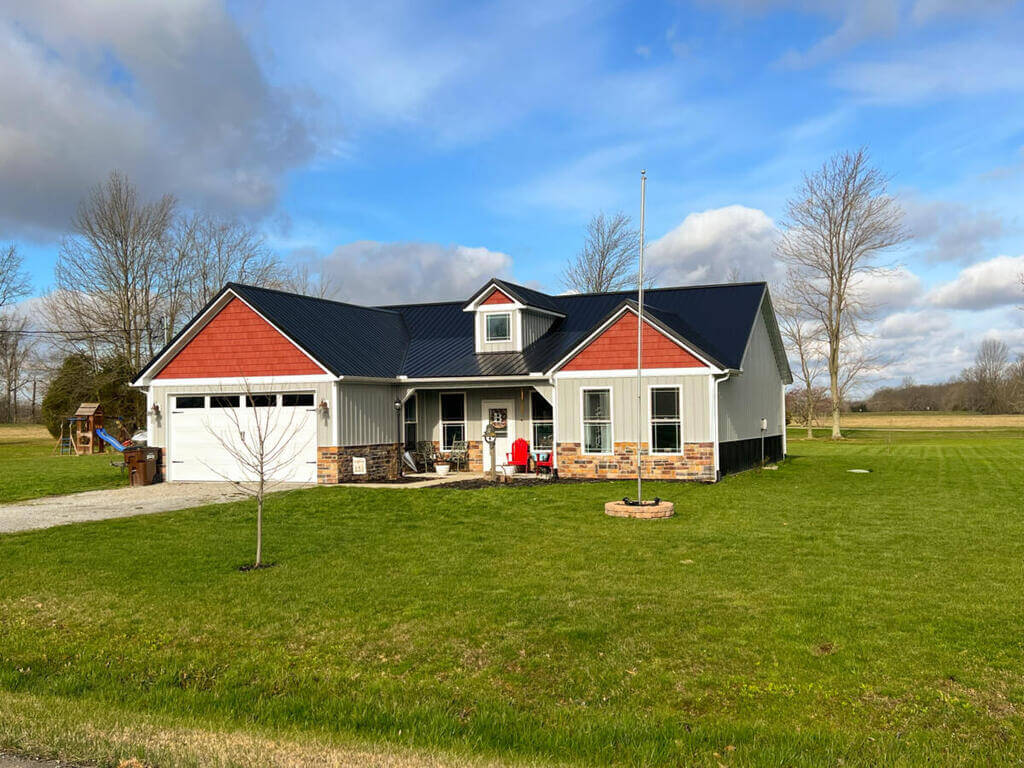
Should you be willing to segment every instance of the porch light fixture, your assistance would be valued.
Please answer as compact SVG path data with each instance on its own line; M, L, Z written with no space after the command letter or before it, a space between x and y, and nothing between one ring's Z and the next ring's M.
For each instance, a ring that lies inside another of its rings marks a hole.
M402 406L402 402L397 399L393 402L393 406L397 413L397 411L401 410Z
M327 400L322 400L318 406L318 410L321 416L326 418L329 413L329 406Z
M150 413L155 417L159 417L160 413L160 408L157 403L153 403L150 409Z

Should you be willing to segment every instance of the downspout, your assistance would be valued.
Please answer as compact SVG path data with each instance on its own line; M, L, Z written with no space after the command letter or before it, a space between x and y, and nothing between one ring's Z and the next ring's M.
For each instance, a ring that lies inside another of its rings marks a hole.
M730 377L729 372L723 375L714 377L714 386L712 390L713 403L712 416L714 466L715 478L716 482L721 478L720 459L719 397L720 399L719 385Z

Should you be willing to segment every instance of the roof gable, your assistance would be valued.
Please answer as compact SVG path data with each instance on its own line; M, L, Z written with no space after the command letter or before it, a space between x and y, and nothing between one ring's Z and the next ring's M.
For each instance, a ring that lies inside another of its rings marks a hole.
M155 379L210 378L307 375L323 374L325 370L297 346L239 298L231 298L156 374Z
M565 363L558 369L562 371L583 371L635 369L637 365L637 341L638 315L631 310L623 312L595 337L591 339ZM643 330L643 366L647 368L696 368L705 367L705 363L645 318Z

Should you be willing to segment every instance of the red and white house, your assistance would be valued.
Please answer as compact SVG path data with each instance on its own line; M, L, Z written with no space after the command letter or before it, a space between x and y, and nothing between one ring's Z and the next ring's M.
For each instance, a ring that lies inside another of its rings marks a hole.
M636 340L638 320L635 291L553 296L494 278L467 300L383 307L361 306L229 283L138 375L133 383L147 392L149 444L164 448L166 478L171 481L241 479L244 474L217 435L241 431L263 410L288 427L293 457L277 473L282 480L329 483L388 478L396 475L401 451L428 440L443 454L465 442L471 471L489 468L481 437L488 423L499 424L497 455L503 458L516 438L526 438L534 453L550 453L560 476L614 479L635 476L639 435L645 477L709 482L758 463L763 445L766 459L779 459L785 452L784 389L792 380L766 284L753 283L646 290L643 339L642 419L637 418Z

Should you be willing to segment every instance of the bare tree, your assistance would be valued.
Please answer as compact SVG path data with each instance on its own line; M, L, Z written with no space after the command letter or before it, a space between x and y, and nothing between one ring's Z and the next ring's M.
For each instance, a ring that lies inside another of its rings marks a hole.
M34 344L34 339L25 333L29 324L28 317L14 314L0 315L0 383L3 389L2 394L4 400L0 404L0 421L15 422L19 420L19 396L28 382L28 367Z
M175 330L197 312L229 282L239 282L268 287L284 287L290 277L277 257L266 245L264 238L255 228L239 220L218 217L198 211L177 219L174 228L174 246L166 265L165 284L174 300L168 307L169 330Z
M293 267L288 274L286 289L293 292L317 298L331 298L337 295L339 287L332 275L326 273L322 260L318 265L313 265L309 261L305 261Z
M228 417L229 427L219 430L209 423L205 425L207 431L236 463L237 472L231 473L206 465L214 472L256 500L257 511L256 547L254 568L262 568L262 545L263 517L266 495L281 483L288 481L288 472L302 452L304 447L298 438L303 427L296 419L297 409L281 407L280 395L255 392L246 380L241 389L244 394L231 394L223 396L239 399L238 406L219 409ZM245 477L244 481L236 480L239 474Z
M157 322L162 313L162 279L169 241L168 236L176 201L169 195L148 203L139 200L136 188L123 174L114 171L104 183L96 187L81 205L72 221L73 234L62 241L55 271L56 288L47 299L49 321L64 332L65 343L76 350L86 348L93 352L101 348L122 358L136 370L154 353L161 339Z
M639 231L633 228L631 218L621 211L609 217L602 212L593 217L587 225L583 247L562 272L561 281L567 289L581 293L592 292L604 292L625 289L636 285L635 269L639 245Z
M817 382L824 369L824 329L819 319L807 311L800 301L794 298L794 288L787 284L782 290L776 302L776 311L782 336L791 357L797 359L798 367L794 377L800 390L799 407L806 430L807 439L813 439L813 425L817 410L819 388Z
M862 149L833 156L814 174L806 175L795 197L788 202L784 233L778 247L779 256L799 278L794 283L798 300L822 323L827 347L826 362L829 375L833 440L841 438L840 419L843 383L844 349L860 332L859 324L868 314L871 307L862 292L861 280L876 269L876 260L880 253L905 241L909 237L903 227L903 212L897 202L887 194L887 179L880 171L870 166L867 151Z
M994 339L985 339L978 348L973 366L964 371L963 378L968 386L968 404L972 409L985 413L1004 413L1010 410L1008 401L1009 389L1008 374L1010 367L1009 347L1004 342Z
M28 294L30 290L30 283L28 275L22 268L23 261L14 245L9 245L4 249L0 249L0 310Z

